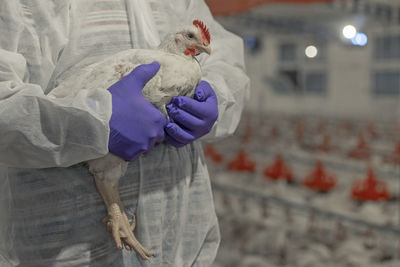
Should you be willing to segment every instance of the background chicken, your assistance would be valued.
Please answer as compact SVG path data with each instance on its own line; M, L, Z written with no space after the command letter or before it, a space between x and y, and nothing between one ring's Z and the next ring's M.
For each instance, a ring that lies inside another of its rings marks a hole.
M87 90L101 88L108 88L133 70L136 66L156 61L160 63L160 70L145 86L142 91L144 97L158 108L163 114L167 116L165 105L169 103L172 97L180 95L192 97L196 86L201 78L201 70L198 62L194 57L204 52L210 54L210 34L203 22L194 19L193 25L188 25L177 31L169 34L163 39L157 50L133 49L120 52L107 58L100 62L87 66L78 74L65 79L53 91L49 93L49 97L59 98L75 94L80 90ZM89 171L93 174L98 189L102 196L107 208L108 215L103 220L107 225L107 230L111 232L118 248L122 248L122 243L126 249L134 249L144 260L153 255L137 241L133 233L135 226L135 217L130 224L120 198L118 189L119 179L125 174L128 162L110 153L103 157L88 161Z

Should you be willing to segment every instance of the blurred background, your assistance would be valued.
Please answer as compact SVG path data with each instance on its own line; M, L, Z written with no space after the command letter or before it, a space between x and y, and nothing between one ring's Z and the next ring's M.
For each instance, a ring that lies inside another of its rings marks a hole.
M222 242L214 267L227 266L231 267L286 266L312 267L331 266L359 267L400 266L400 0L206 0L220 24L244 39L247 70L251 80L251 95L235 135L216 143L204 144L208 163L222 238Z

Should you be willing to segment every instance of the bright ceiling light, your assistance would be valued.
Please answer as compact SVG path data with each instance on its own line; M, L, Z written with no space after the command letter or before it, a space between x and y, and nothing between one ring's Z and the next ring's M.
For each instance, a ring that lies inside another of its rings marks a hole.
M308 58L312 58L316 57L318 53L318 49L315 46L311 45L309 46L305 49L305 54Z
M366 34L359 32L351 39L351 41L353 45L364 46L368 43L368 38Z
M352 25L348 25L344 27L342 32L344 37L348 39L350 39L354 37L355 37L355 36L357 32L356 28Z

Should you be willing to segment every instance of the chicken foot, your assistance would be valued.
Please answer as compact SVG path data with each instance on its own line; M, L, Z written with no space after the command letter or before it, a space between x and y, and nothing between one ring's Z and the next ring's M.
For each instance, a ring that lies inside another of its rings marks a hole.
M118 188L118 182L112 186L104 180L100 179L94 175L96 184L98 190L101 194L106 205L108 214L102 221L107 224L107 231L111 233L118 248L122 250L122 243L127 250L132 250L136 251L143 260L148 260L153 254L143 247L139 242L134 235L133 231L136 225L136 221L134 217L132 219L132 223L130 223L126 214L122 203L120 199Z

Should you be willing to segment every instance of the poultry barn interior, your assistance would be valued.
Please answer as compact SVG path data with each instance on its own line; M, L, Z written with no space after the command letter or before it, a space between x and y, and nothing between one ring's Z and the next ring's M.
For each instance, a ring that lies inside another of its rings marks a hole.
M386 0L342 0L236 1L208 0L211 10L223 26L244 39L247 72L251 81L251 92L236 133L232 136L214 143L203 143L208 165L222 240L214 266L245 267L272 266L315 267L326 266L361 267L400 266L400 22L400 1Z

